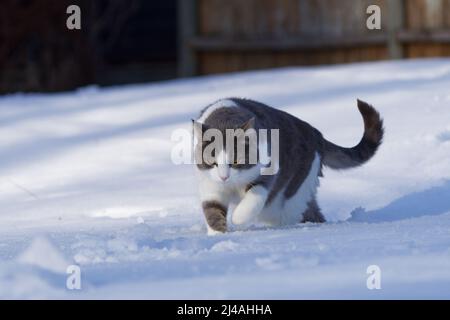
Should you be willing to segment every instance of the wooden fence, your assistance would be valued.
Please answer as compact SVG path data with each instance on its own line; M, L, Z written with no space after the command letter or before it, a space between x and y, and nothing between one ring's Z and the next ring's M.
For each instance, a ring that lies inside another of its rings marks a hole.
M450 0L179 0L178 5L179 45L179 75L186 76L295 65L308 65L365 61L399 58L450 56ZM374 4L381 8L381 30L370 30L366 27L367 7Z

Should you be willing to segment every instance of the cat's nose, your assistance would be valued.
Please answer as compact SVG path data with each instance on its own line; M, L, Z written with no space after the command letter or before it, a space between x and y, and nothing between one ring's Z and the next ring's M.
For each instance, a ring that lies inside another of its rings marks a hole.
M222 181L226 181L229 177L230 176L220 176L220 178Z

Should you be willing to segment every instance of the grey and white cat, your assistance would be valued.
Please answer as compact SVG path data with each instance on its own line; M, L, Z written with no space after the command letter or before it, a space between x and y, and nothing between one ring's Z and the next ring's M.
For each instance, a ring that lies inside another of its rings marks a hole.
M274 175L260 175L261 164L238 164L232 159L226 163L218 161L199 161L196 166L199 180L200 196L209 234L222 233L227 231L227 214L232 213L232 223L238 225L254 222L258 222L273 226L287 225L302 222L324 222L325 220L316 201L316 193L319 182L318 178L322 176L322 165L335 169L345 169L358 166L366 162L374 155L381 143L383 135L383 124L379 114L373 107L358 99L358 108L364 120L364 133L360 142L352 148L340 147L326 140L319 131L307 123L287 113L252 100L236 98L229 98L220 100L206 107L194 123L194 133L199 141L194 148L204 149L205 145L202 134L207 129L214 128L225 134L226 129L279 129L279 171ZM216 158L228 156L229 152L223 142L223 149L213 154Z

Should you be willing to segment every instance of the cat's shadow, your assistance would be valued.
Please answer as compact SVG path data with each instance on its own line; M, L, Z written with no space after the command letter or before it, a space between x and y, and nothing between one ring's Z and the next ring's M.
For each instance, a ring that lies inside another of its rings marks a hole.
M237 233L242 232L256 231L283 230L307 229L312 228L318 228L323 224L319 223L314 223L309 222L305 223L299 223L294 225L278 226L251 225L246 227L242 227L230 226L229 232Z
M425 216L434 216L446 213L450 213L450 179L442 185L419 192L410 193L395 200L386 206L376 210L367 211L360 208L353 211L351 217L346 221L353 222L367 222L371 223L396 221Z
M382 208L374 210L367 211L361 208L356 209L351 213L351 217L345 221L337 222L331 222L337 224L347 222L359 222L376 223L397 221L426 216L435 216L447 213L450 213L450 179L440 186L435 187L419 192L410 193L399 198ZM229 231L234 233L254 231L285 230L312 228L318 228L323 224L317 223L300 223L294 225L277 227L273 227L260 225L253 225L242 228L232 226Z

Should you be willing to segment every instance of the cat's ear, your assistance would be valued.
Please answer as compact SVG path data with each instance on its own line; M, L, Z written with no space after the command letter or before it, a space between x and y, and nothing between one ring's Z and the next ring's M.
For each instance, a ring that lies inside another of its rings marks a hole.
M253 117L251 118L243 124L242 123L241 128L245 131L251 128L254 128L255 124L255 117Z

